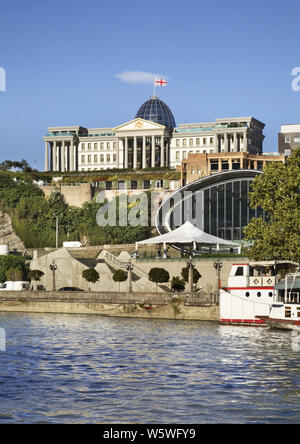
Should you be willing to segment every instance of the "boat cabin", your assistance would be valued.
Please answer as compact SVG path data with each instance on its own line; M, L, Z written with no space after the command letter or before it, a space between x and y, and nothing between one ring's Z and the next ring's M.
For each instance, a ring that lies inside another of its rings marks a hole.
M287 261L262 261L258 262L252 262L245 264L233 264L230 273L228 280L228 287L230 288L273 287L282 280L284 275L290 270L295 270L298 266L298 264Z
M276 302L281 302L287 304L300 304L300 272L292 274L287 274L283 280L275 285L275 298Z

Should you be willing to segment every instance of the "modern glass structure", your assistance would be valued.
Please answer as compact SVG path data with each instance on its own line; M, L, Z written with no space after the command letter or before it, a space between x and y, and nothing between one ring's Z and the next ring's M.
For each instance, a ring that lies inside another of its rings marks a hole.
M136 118L140 118L160 124L165 126L169 129L173 130L176 126L175 120L172 112L167 104L166 104L156 96L153 96L140 107L135 117Z
M212 235L228 240L241 241L243 238L243 228L247 226L252 218L261 216L265 219L265 213L260 209L252 209L249 205L249 193L251 189L251 183L257 175L262 174L262 172L253 170L231 170L203 178L190 183L181 188L169 196L161 205L156 216L156 226L159 233L163 234L176 228L189 221L202 230Z

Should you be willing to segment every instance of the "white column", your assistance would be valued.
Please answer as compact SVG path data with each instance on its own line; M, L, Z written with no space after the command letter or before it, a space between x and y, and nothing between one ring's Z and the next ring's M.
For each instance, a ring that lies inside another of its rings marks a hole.
M237 134L238 133L234 132L234 142L233 143L234 151L237 152Z
M57 171L57 150L56 141L53 142L52 153L52 160L53 164L52 165L52 169L53 171Z
M133 157L133 168L136 169L137 167L137 138L138 137L134 136L134 140Z
M125 137L125 145L124 160L124 166L126 170L128 167L128 137Z
M65 143L66 142L62 141L61 150L61 154L60 152L61 158L61 171L64 172L65 170Z
M227 133L224 133L224 151L227 152L228 152L228 138Z
M69 170L72 171L74 171L74 146L72 142L70 144L70 154L69 152L70 158L70 166Z
M151 151L152 149L151 159L152 157L151 162L151 167L155 167L155 136L152 136L152 144Z
M146 136L143 136L143 140L142 157L142 167L143 169L147 167L146 160Z
M45 171L49 171L49 159L48 146L48 142L45 142Z
M164 156L165 158L164 153L164 136L161 136L160 149L160 166L163 167L164 167L164 160L165 162Z

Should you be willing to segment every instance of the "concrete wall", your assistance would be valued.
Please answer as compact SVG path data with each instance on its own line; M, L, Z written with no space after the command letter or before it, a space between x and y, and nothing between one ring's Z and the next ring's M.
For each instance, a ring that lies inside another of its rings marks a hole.
M92 186L88 183L83 183L76 185L66 185L58 184L55 186L40 186L46 197L50 196L52 192L58 191L62 194L64 198L66 203L71 206L80 207L85 203L92 201Z
M2 292L0 295L0 312L15 312L48 313L91 314L114 317L124 317L154 319L167 319L209 321L219 322L219 307L216 305L194 306L185 306L182 300L174 302L172 294L157 295L156 293L113 293L109 294L105 293L96 293L90 292L84 293L70 292ZM149 300L152 304L149 310Z

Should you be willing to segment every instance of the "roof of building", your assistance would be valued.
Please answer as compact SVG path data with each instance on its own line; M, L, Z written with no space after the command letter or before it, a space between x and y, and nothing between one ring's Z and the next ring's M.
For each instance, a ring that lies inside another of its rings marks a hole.
M237 245L232 241L228 241L211 235L201 230L196 227L191 223L188 220L184 225L172 231L159 236L142 241L136 243L141 245L146 244L159 244L168 243L172 244L177 243L186 244L196 242L200 244L217 245Z
M147 120L166 126L167 128L174 129L176 126L175 120L172 112L166 103L165 103L157 97L153 96L142 105L139 109L135 117L136 118L141 118Z

